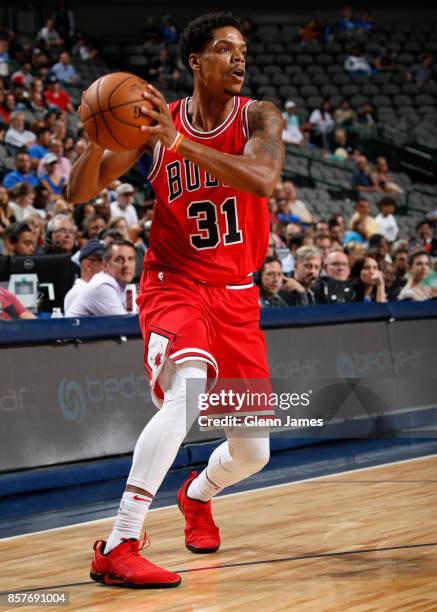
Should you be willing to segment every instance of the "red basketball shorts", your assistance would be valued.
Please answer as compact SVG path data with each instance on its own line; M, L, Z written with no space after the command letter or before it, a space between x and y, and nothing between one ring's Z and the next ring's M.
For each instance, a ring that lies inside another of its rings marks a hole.
M204 284L181 275L168 272L147 271L143 273L140 293L137 300L139 308L139 319L145 345L144 362L151 384L153 401L158 406L162 405L163 393L159 386L158 378L164 362L168 358L177 363L193 360L206 362L208 369L208 379L213 379L210 390L219 379L247 379L260 381L254 385L265 391L270 389L269 374L264 336L259 327L260 308L258 287L252 284L244 286L215 286ZM263 414L272 414L272 410L264 406Z

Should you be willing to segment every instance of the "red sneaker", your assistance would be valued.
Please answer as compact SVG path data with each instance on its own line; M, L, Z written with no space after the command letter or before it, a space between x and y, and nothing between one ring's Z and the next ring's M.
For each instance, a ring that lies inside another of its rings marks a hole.
M214 522L211 511L211 501L205 502L192 499L187 496L187 491L189 484L199 475L193 471L179 490L177 496L179 509L180 509L185 518L185 542L187 549L194 553L211 553L217 551L220 545L220 539L219 530Z
M106 542L99 540L94 543L94 556L91 567L90 577L97 582L107 585L134 588L166 588L177 587L181 581L181 577L177 574L155 565L141 556L138 552L145 546L145 540L140 541L132 538L119 544L107 554L103 554Z

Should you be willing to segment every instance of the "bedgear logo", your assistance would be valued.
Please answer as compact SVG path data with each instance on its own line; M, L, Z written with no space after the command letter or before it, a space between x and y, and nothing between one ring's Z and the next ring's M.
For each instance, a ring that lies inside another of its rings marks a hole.
M86 408L86 400L81 386L75 381L63 378L60 383L58 390L58 402L62 413L67 420L81 422L84 416Z
M368 352L364 353L355 352L350 355L343 353L339 353L336 360L337 375L341 378L360 378L368 376L375 372L386 372L391 373L392 369L395 375L399 375L403 371L422 367L424 360L424 349L411 349L391 352L385 351Z
M352 358L348 355L344 353L340 353L337 357L336 364L337 369L337 373L340 378L357 378L355 367Z
M81 382L64 378L60 381L58 392L58 402L62 413L66 419L70 421L81 422L89 405L104 402L105 404L119 400L129 401L138 397L147 398L149 386L145 375L135 376L133 372L127 376L122 378L116 378L100 379L87 377Z

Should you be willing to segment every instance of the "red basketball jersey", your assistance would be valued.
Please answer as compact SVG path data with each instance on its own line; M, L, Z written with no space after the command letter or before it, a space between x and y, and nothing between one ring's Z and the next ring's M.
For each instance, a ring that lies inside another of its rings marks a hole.
M226 186L201 168L176 153L170 152L158 142L155 148L152 165L148 178L154 189L156 197L154 217L150 238L150 248L145 255L144 266L146 270L169 270L214 285L242 285L251 283L251 274L260 268L267 251L269 235L269 221L267 199ZM199 132L190 125L188 113L189 98L176 101L169 105L176 129L190 139L225 153L241 156L249 136L247 111L253 100L236 96L230 113L223 123L211 132Z

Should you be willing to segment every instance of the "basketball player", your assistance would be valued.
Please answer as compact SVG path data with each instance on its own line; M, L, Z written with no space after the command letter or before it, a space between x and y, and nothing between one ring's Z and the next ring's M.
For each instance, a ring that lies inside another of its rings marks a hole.
M278 180L284 160L281 114L271 102L258 102L239 96L245 76L246 43L240 23L229 14L205 14L188 25L179 40L182 60L194 78L194 95L167 105L161 93L151 86L145 96L155 109L141 108L157 124L143 128L147 143L141 149L118 153L107 151L92 143L76 162L70 176L68 196L72 202L84 202L128 170L147 150L154 155L148 178L156 193L155 214L138 298L140 323L145 343L145 366L151 381L152 397L160 409L141 433L134 450L133 462L113 529L107 541L96 541L90 577L105 584L141 588L176 587L181 581L180 576L155 565L140 556L142 526L149 507L194 419L188 422L186 406L187 380L196 379L201 391L208 391L208 379L269 379L264 337L259 328L258 290L252 283L252 272L259 269L266 254L269 237L267 200ZM238 437L229 430L226 441L213 451L206 469L199 475L193 472L178 492L178 503L185 520L185 544L194 553L214 553L220 546L219 531L211 515L211 498L220 491L260 470L269 461L269 436Z

